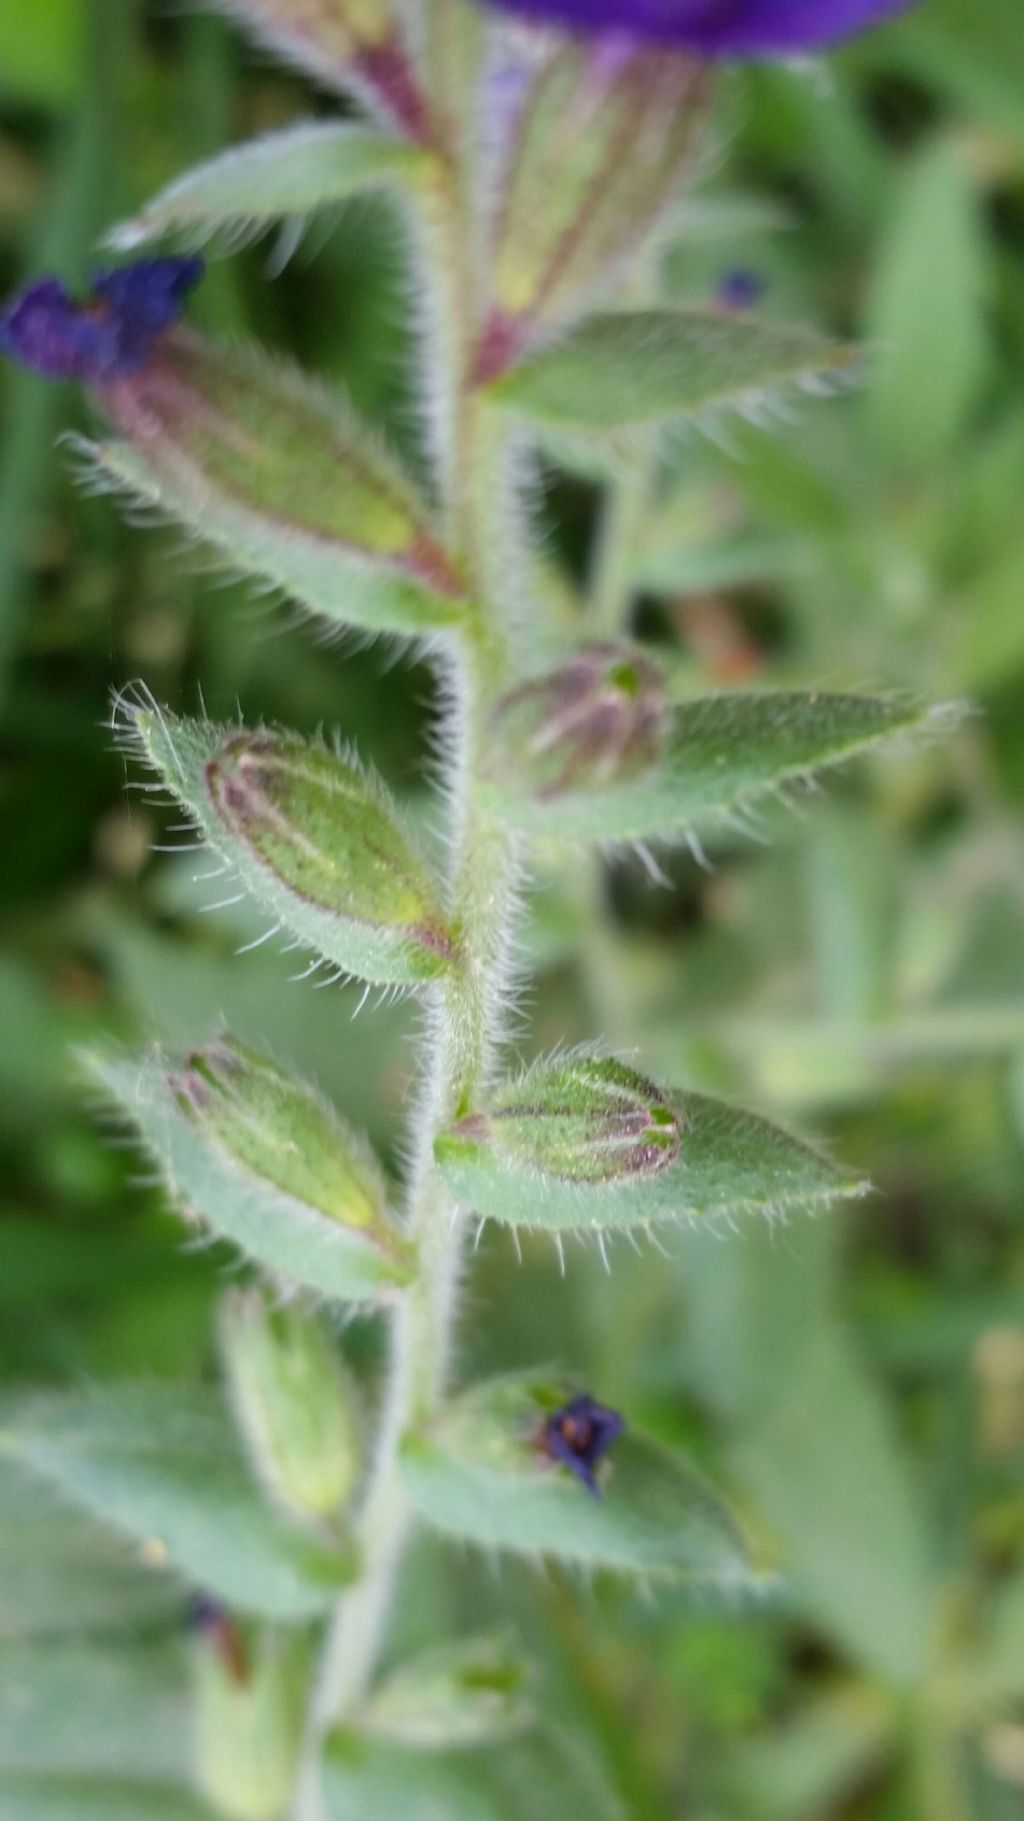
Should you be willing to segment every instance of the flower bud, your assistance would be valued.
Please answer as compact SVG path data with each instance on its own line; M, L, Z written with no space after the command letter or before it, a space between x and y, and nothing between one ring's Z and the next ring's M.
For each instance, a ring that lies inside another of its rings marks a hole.
M191 1052L185 1068L170 1077L180 1107L209 1137L217 1141L241 1168L351 1229L372 1231L383 1221L387 1194L376 1162L334 1110L305 1084L280 1069L269 1058L224 1034L205 1049Z
M643 772L657 759L666 712L666 693L661 672L647 656L623 646L605 645L588 648L558 670L517 687L499 703L490 775L504 786L514 777L516 786L543 802L574 792L610 788Z
M494 291L477 358L477 374L481 384L493 379L533 341L537 328L558 323L609 288L624 260L645 240L679 190L704 113L706 78L702 67L684 58L629 48L610 63L573 44L540 61L523 87L517 118L509 132L495 210Z
M176 1192L212 1226L262 1263L323 1294L354 1300L374 1299L405 1284L410 1272L408 1247L388 1216L385 1180L371 1152L327 1101L263 1056L224 1034L204 1050L191 1051L180 1068L146 1067L133 1093L131 1072L108 1063L102 1076L133 1116L160 1159Z
M412 983L439 975L453 958L453 943L425 869L413 851L380 787L356 764L288 733L242 730L227 737L205 764L205 784L212 815L211 839L226 836L233 853L244 855L240 868L246 880L254 872L256 884L302 934L304 906L314 913L318 922L337 925L337 943L329 945L310 929L310 940L347 970L377 982Z
M460 618L465 582L445 550L427 508L401 471L331 397L255 350L225 349L179 327L152 344L146 364L103 385L98 400L124 442L104 443L95 452L100 468L214 545L244 572L264 576L307 607L336 621L409 632L437 630Z
M658 1088L631 1067L613 1058L573 1056L532 1069L525 1077L499 1091L485 1111L464 1117L438 1139L438 1157L447 1164L489 1153L496 1165L534 1171L540 1177L577 1185L604 1185L654 1175L674 1162L680 1151L683 1117Z
M354 87L371 107L413 138L423 136L427 126L426 107L414 71L396 29L393 10L384 0L215 0L219 5L290 61L320 81L345 93Z
M293 1788L309 1680L308 1640L264 1627L240 1624L204 1600L196 1628L195 1657L197 1774L200 1787L224 1821L278 1821L285 1811ZM226 1652L223 1641L228 1629L237 1635L237 1647Z
M361 1459L353 1394L342 1373L336 1352L317 1319L293 1308L272 1309L261 1291L231 1292L222 1303L220 1327L221 1351L236 1414L255 1469L273 1498L299 1517L329 1520L345 1508L354 1490Z

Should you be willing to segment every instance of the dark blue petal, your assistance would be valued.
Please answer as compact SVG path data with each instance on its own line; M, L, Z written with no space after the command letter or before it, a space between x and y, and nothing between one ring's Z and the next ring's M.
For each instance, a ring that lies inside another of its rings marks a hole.
M19 362L51 378L73 378L94 384L112 383L137 371L149 358L160 336L180 316L186 296L203 274L203 261L194 258L142 261L130 267L94 274L92 297L83 304L71 297L59 279L50 276L37 281L18 294L0 316L0 350Z
M607 1451L626 1425L619 1413L599 1404L587 1394L578 1395L548 1417L544 1426L543 1445L550 1458L567 1467L595 1497L601 1495L595 1471Z
M631 36L641 42L655 42L706 57L749 57L790 55L816 50L843 37L865 29L906 8L913 0L487 0L488 4L519 16L589 34L614 32Z
M95 294L106 301L115 315L141 333L153 335L171 326L180 316L188 295L200 281L205 269L205 262L198 255L188 258L157 258L114 269L94 272L90 281Z

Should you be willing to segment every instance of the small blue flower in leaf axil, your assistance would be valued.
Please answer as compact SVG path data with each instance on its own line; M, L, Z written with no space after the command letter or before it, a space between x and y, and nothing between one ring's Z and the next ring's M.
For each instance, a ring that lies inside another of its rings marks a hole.
M542 1447L551 1459L567 1467L594 1497L601 1497L596 1470L608 1450L625 1428L625 1420L620 1414L598 1403L586 1393L581 1393L546 1418L541 1440Z
M58 278L47 277L30 284L14 298L0 317L0 349L19 363L52 378L72 378L95 384L110 384L133 374L146 364L162 336L180 317L188 294L200 280L206 267L201 257L146 259L125 267L92 273L90 296L83 302L72 297Z
M490 5L541 23L550 23L585 35L618 34L642 44L656 44L700 57L771 57L804 54L867 28L904 9L911 0L487 0Z

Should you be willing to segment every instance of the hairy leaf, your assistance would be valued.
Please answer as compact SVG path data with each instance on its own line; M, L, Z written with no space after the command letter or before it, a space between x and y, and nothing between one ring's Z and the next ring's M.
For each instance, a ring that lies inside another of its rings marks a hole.
M93 1072L128 1116L163 1170L172 1194L215 1233L231 1241L253 1260L324 1296L347 1301L375 1301L395 1291L408 1280L409 1270L400 1236L379 1214L359 1225L344 1221L242 1168L221 1145L213 1141L187 1116L173 1087L173 1066L159 1051L145 1060L126 1062L105 1058L92 1061ZM344 1152L339 1145L338 1170L344 1169ZM347 1129L338 1121L343 1138Z
M854 351L811 330L691 310L654 309L592 316L559 340L502 374L487 390L495 403L532 423L571 432L608 433L695 415L719 406L735 406L787 382L842 372L850 367Z
M20 1644L0 1647L0 1771L44 1771L63 1774L116 1775L170 1781L176 1778L188 1747L188 1724L183 1651L165 1642L142 1645L119 1640L116 1645L70 1643Z
M4 1463L0 1478L0 1637L11 1639L48 1638L67 1632L104 1634L132 1630L169 1619L180 1612L180 1590L170 1577L144 1565L123 1538L113 1537L95 1521L48 1494L35 1477Z
M793 781L850 758L924 724L926 714L913 701L807 691L729 694L660 706L657 685L642 678L657 671L644 654L608 646L583 655L571 665L513 691L500 706L486 785L488 799L507 823L535 836L611 841L680 837L694 827L724 818ZM601 673L585 695L574 680L586 661L601 658Z
M154 768L246 889L279 925L341 972L380 984L415 985L440 975L452 961L456 944L440 902L439 888L409 838L383 785L360 765L324 746L287 733L226 728L173 716L142 703L121 705L126 744Z
M377 1687L358 1718L361 1731L401 1745L423 1749L452 1749L486 1743L518 1734L531 1725L535 1714L528 1698L530 1678L528 1668L502 1637L485 1636L459 1640L422 1654L400 1665Z
M925 1673L937 1620L938 1588L928 1543L924 1510L903 1455L892 1418L869 1375L840 1335L820 1328L796 1357L772 1409L758 1420L740 1446L739 1463L780 1540L797 1599L861 1662L890 1683L915 1687Z
M28 1400L5 1410L0 1428L0 1448L108 1525L140 1540L150 1560L167 1563L191 1582L243 1610L284 1619L306 1618L325 1608L353 1568L351 1550L321 1545L301 1530L290 1527L265 1505L245 1465L229 1416L213 1393L194 1388L158 1384L92 1388Z
M408 1493L421 1515L444 1532L480 1545L535 1556L551 1556L596 1567L717 1586L749 1583L752 1571L745 1543L729 1511L685 1460L630 1429L615 1442L596 1498L545 1451L544 1429L547 1418L571 1397L569 1385L541 1374L523 1374L490 1381L459 1396L403 1443L402 1471Z
M653 1221L751 1213L771 1216L789 1210L821 1208L838 1199L863 1193L866 1186L855 1174L839 1170L805 1144L761 1118L705 1096L660 1089L629 1066L611 1059L583 1054L539 1064L443 1132L435 1140L435 1155L452 1195L481 1214L505 1223L584 1231L625 1229Z
M157 194L139 213L110 232L106 243L124 251L169 234L189 246L198 246L219 230L256 229L288 216L305 216L360 191L391 185L413 184L432 168L428 154L376 131L352 123L311 121L270 133L237 146L189 170Z
M328 1821L352 1821L355 1816L370 1821L561 1821L577 1812L591 1821L624 1821L623 1811L598 1772L571 1740L547 1733L490 1752L413 1750L347 1730L329 1740L325 1763L324 1782Z
M180 1790L154 1785L60 1778L51 1775L0 1773L0 1816L3 1821L215 1821L211 1811Z
M127 381L103 389L102 406L122 439L88 448L100 475L163 512L216 549L237 570L269 581L310 611L339 624L425 637L454 626L463 614L464 583L445 551L427 508L398 467L343 407L301 376L252 349L224 349L179 329L163 337L158 353Z

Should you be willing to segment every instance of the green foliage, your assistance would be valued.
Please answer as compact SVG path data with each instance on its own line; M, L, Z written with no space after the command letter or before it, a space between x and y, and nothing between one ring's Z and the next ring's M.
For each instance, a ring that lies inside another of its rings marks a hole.
M735 1520L687 1462L639 1433L629 1432L616 1443L597 1498L545 1455L541 1438L546 1417L566 1403L571 1389L556 1377L538 1374L492 1380L463 1393L403 1444L402 1464L405 1481L418 1510L441 1530L479 1545L712 1587L743 1586L753 1576L749 1555Z
M654 1087L626 1065L600 1057L575 1056L538 1065L437 1137L434 1153L454 1196L485 1216L511 1224L580 1231L625 1230L654 1221L759 1214L770 1218L791 1211L820 1209L841 1198L863 1194L869 1186L768 1122L703 1095L679 1094Z
M118 1776L171 1783L177 1779L188 1744L189 1723L180 1650L163 1642L139 1644L120 1639L112 1642L15 1644L0 1647L0 1777L13 1772L74 1776Z
M565 431L603 434L692 416L719 406L734 406L786 382L844 371L853 359L852 351L811 331L699 312L651 310L593 316L555 343L500 376L488 390L499 406L533 423Z
M68 1781L46 1776L0 1776L0 1799L9 1815L17 1821L214 1821L210 1810L177 1791L147 1784L134 1786L127 1782L93 1781L80 1778Z
M541 1736L496 1754L427 1752L390 1748L346 1732L329 1742L324 1780L330 1821L340 1821L354 1812L374 1816L374 1821L431 1821L440 1813L449 1821L534 1821L534 1817L563 1815L582 1803L594 1821L622 1821L622 1809L589 1763L578 1758L569 1740Z
M107 243L121 252L168 235L188 245L201 245L219 230L251 231L289 216L304 217L359 192L383 186L414 184L430 175L431 163L423 152L351 123L309 122L261 136L201 164L174 181L147 203L140 213L108 233Z
M241 1608L271 1617L301 1619L321 1611L354 1568L350 1545L321 1543L276 1517L265 1504L247 1470L226 1411L214 1394L167 1385L127 1385L70 1392L22 1403L5 1411L0 1436L2 1452L25 1466L86 1511L146 1546L157 1564L166 1563L196 1583Z

